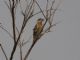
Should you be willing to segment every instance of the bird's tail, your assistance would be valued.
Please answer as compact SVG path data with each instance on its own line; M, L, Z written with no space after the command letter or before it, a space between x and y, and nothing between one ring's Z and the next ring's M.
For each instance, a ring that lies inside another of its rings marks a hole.
M37 36L33 36L33 44L35 42L37 38L35 37Z
M36 36L33 36L33 43L36 43L38 39L38 36L34 35Z

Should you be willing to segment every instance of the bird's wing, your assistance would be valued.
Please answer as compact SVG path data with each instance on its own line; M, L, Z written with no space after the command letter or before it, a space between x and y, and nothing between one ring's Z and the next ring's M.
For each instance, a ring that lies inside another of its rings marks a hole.
M33 35L36 35L37 33L37 26L36 24L33 30Z

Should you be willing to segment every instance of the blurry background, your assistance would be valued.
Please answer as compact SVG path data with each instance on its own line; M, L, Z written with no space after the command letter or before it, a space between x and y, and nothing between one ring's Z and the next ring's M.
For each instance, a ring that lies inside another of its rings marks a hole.
M60 10L56 12L54 19L55 22L62 21L62 22L58 24L53 28L52 27L52 32L49 33L44 35L40 40L35 46L31 52L31 54L29 56L28 60L80 60L80 34L79 30L80 32L80 26L79 28L80 24L80 0L63 0L63 1L60 6L59 8ZM4 0L0 0L0 21L9 32L12 33L12 27L10 13L8 9L3 1ZM7 33L5 32L1 29L0 30L0 43L2 43L3 47L4 48L6 52L8 57L10 56L10 53L12 49L13 43L13 41L10 37L9 39L9 35L5 34ZM32 19L35 20L30 22L27 24L31 24L32 27L30 29L29 25L24 29L27 30L23 37L27 40L30 35L31 37L32 31L32 29L34 26L37 18L41 16L35 16L37 17ZM17 24L18 28L21 27L22 15L19 14L21 13L18 13L17 18L18 20L16 24ZM44 5L46 0L38 0L39 3L42 8L43 8ZM20 55L16 53L20 53L19 52L18 48L17 50L14 57L16 58L13 60L18 60L19 58L18 56ZM1 48L0 50L0 60L5 60L3 53L1 52ZM27 52L27 49L28 47L24 49L24 54L26 50ZM29 43L26 45L28 46L31 44ZM58 1L60 0L56 0Z

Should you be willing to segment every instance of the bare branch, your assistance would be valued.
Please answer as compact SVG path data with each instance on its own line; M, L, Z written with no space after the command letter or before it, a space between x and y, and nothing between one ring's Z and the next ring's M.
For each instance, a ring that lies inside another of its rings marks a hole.
M41 35L42 36L46 33L51 32L50 29L54 26L55 26L63 21L59 21L59 22L54 23L56 24L51 25L42 32Z
M24 57L23 60L26 60L28 57L32 49L40 38L39 36L35 41L36 42L32 43L28 51ZM40 35L40 34L39 33L39 35Z
M20 51L20 59L22 60L22 45L21 41L19 41L19 45ZM19 31L17 27L16 28L16 29L19 35Z
M14 2L13 0L13 5L11 10L12 20L13 31L14 43L16 42L16 37L15 26L15 18L14 7Z
M46 19L46 17L43 12L40 6L37 1L35 1L41 12L45 19Z
M19 45L20 49L20 59L22 60L22 43L21 42L19 43L20 47Z
M11 0L9 0L10 10L12 6L11 4Z
M26 21L24 16L24 19L23 24L21 30L18 38L17 41L16 45L14 47L12 55L13 55L16 49L18 42L20 39L20 37L25 27L28 20L29 20L28 17L29 15L28 15L30 12L34 2L33 0L32 6L31 4L30 9L26 17L27 17ZM31 16L32 15L30 15L30 16Z
M1 30L2 28L13 40L13 36L9 33L11 32L9 32L2 26L0 26Z
M28 13L26 15L26 9L24 14L23 12L23 15L24 17L22 26L21 31L23 31L26 25L26 24L31 17L33 13L32 7L33 9L34 0L31 5L32 6L28 6L30 7ZM31 10L32 10L32 11L31 12ZM22 34L22 33L21 32L21 34Z
M31 15L30 18L31 18L38 14L43 13L40 11L38 12L37 12ZM45 10L41 10L44 12L47 11ZM50 9L47 10L48 12ZM52 10L53 10L53 9L52 8Z
M49 16L49 20L48 21L51 26L52 21L51 20L51 16L53 18L51 13L52 13L53 6L55 2L55 1L56 0L52 1L52 5L51 5L49 13L50 15ZM53 9L53 11L54 11L54 10Z
M2 45L0 44L1 49L6 59L7 60L8 60L7 56L4 50Z
M20 1L20 5L21 13L24 17L25 15L25 14L22 9L21 3Z
M48 7L49 3L48 5L49 1L47 0L46 9L46 19L48 19Z
M30 40L32 36L32 34L26 42L22 42L22 46L26 45Z
M31 0L29 4L28 5L28 1L26 1L27 3L27 5L24 13L27 14L28 14L28 11L32 8L30 8L33 2L33 0Z
M28 43L32 36L32 34L26 42L24 42L20 43L22 42L20 40L19 45L23 46ZM19 31L17 27L16 28L16 29L19 35ZM24 41L24 39L22 40Z
M9 10L10 8L10 7L6 1L4 0L3 0L6 5L8 8Z
M14 3L15 9L17 7L21 0L16 0L15 5Z
M34 44L33 42L29 49L23 60L26 60L28 57L30 53L36 42Z
M13 58L14 53L18 43L17 44L16 37L16 33L15 29L16 31L15 19L15 2L16 4L15 0L12 0L11 12L12 20L13 33L14 43L14 45L11 53L10 60L14 59ZM17 1L18 0L16 0L16 1Z
M20 52L20 59L22 60L22 46L23 46L28 43L31 37L31 35L28 41L27 39L27 41L23 43L22 41L22 44L20 40L19 43ZM16 29L19 35L19 31L17 27L16 28Z
M53 18L55 13L58 9L60 5L62 2L61 0L60 0L58 4L52 13L53 14L52 17L51 22L53 22Z

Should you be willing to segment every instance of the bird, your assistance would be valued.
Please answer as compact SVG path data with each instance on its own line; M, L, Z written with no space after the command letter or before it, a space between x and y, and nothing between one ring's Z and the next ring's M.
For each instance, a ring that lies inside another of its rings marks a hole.
M33 29L33 43L36 42L36 41L40 34L43 29L43 23L44 19L43 18L39 18L39 20L38 18L34 28Z

